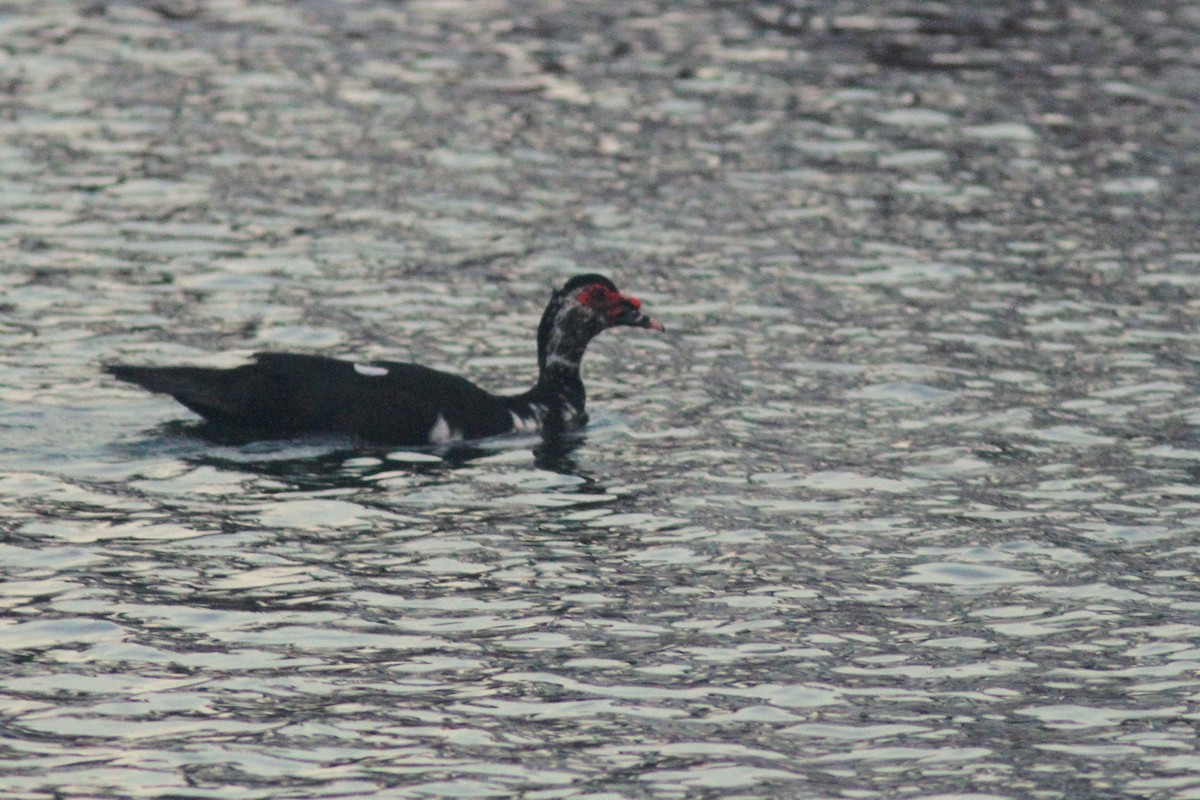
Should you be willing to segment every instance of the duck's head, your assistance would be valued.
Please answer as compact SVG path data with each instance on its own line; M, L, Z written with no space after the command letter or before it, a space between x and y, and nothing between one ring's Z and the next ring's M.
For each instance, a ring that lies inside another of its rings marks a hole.
M553 293L539 326L538 335L539 365L544 368L550 355L576 365L591 338L609 328L619 326L641 327L659 331L665 330L661 323L642 312L640 300L633 296L622 294L611 280L599 274L587 274L573 277Z

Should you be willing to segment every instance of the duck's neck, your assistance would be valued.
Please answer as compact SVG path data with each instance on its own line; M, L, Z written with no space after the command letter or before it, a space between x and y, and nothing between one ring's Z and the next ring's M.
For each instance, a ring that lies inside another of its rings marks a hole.
M578 363L564 362L552 362L541 369L537 384L522 396L528 410L525 415L536 420L539 429L548 432L570 430L583 426L587 422L585 390L580 376Z
M598 330L578 308L570 307L556 294L547 308L538 330L538 358L539 374L537 383L530 391L511 399L514 404L511 410L520 417L535 420L539 429L546 431L572 430L587 423L587 415L585 411L586 395L580 375L580 363L588 343Z

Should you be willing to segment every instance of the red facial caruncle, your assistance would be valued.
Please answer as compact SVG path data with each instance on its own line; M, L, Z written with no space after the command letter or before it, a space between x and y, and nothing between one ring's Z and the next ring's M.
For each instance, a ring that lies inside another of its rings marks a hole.
M641 301L634 297L623 295L619 292L599 284L595 284L585 288L578 294L577 299L580 304L587 306L605 315L611 324L631 307L636 310L641 308Z

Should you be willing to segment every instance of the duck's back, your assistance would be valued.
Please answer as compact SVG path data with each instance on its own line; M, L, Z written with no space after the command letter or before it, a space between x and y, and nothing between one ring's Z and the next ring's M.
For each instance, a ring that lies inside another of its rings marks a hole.
M119 379L134 383L152 391L167 394L210 421L254 428L270 434L286 436L309 431L332 432L386 444L418 445L484 437L511 431L514 421L505 401L461 377L411 363L385 362L357 363L319 356L282 353L257 353L253 363L234 368L109 366L108 371Z

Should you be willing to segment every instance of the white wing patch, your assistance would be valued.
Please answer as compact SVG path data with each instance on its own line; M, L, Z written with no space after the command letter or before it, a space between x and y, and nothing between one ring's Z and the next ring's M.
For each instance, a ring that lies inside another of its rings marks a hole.
M387 376L388 372L387 368L367 364L355 363L354 368L355 372L361 375L375 377Z
M439 414L436 419L428 434L428 440L430 444L443 444L462 439L462 432L458 430L451 428L442 414Z

